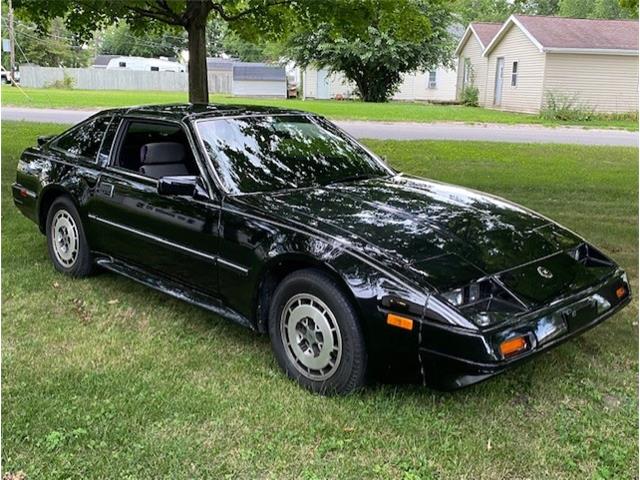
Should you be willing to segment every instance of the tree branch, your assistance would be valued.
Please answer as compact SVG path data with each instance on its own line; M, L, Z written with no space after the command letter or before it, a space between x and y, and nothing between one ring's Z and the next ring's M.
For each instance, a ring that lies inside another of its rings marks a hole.
M210 0L212 10L216 11L221 18L226 21L234 21L251 14L259 11L263 9L267 9L274 6L289 4L293 2L293 0L278 0L271 2L269 2L263 5L250 8L247 9L232 15L225 12L224 7L220 4L214 2Z
M147 17L152 18L161 22L173 25L184 26L184 22L183 19L170 9L167 12L164 8L162 9L146 9L134 6L127 7L132 11L140 15Z

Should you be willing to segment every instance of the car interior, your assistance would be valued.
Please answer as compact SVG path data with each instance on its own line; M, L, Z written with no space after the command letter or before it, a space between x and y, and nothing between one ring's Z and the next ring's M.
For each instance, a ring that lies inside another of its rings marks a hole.
M115 159L115 165L142 175L156 179L166 176L200 175L184 130L178 125L156 122L130 121L128 125L118 154Z

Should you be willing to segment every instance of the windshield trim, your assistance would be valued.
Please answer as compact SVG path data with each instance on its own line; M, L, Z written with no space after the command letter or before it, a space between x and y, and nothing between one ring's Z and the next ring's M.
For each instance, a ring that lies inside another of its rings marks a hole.
M203 140L198 127L198 123L244 118L254 118L282 116L287 116L306 117L323 124L328 124L333 128L337 129L339 132L365 151L388 175L392 176L397 173L390 167L378 156L351 135L336 125L317 115L307 112L285 112L281 113L273 113L247 114L212 117L204 117L192 119L194 126L195 135L202 153L214 176L215 181L223 194L231 197L262 194L266 191L246 192L232 192L224 185L212 160L208 154ZM279 190L269 193L278 193L285 190L290 191L312 188L316 188L316 186L311 186L291 188Z

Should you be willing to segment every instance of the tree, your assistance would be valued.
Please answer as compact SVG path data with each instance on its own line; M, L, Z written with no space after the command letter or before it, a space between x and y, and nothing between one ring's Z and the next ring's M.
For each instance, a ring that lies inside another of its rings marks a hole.
M557 15L559 6L559 0L455 0L453 10L464 26L473 21L487 21L502 22L512 14L543 15Z
M368 102L384 102L397 90L402 78L402 74L449 64L453 45L447 30L451 17L447 2L443 0L363 0L356 2L345 0L336 0L332 2L310 2L298 4L299 20L287 44L288 55L302 67L312 64L337 72L342 72L346 78L355 84L362 99Z
M260 40L245 40L242 36L237 33L232 31L228 31L225 36L222 43L224 53L245 62L277 62L284 54L284 47L276 42Z
M638 18L639 10L639 4L638 0L620 0L620 4L630 18Z
M54 67L84 67L88 65L94 50L86 44L82 44L73 40L72 33L66 29L64 22L61 18L54 18L50 23L46 31L38 31L35 24L18 19L14 23L16 46L16 60L20 63L32 63L43 66ZM7 70L10 68L8 55L3 55L2 64ZM7 20L3 14L3 26L7 25Z
M622 7L619 0L559 0L559 15L567 17L580 18L595 18L612 19L629 18L631 12Z
M474 21L497 22L502 22L513 12L512 3L506 0L457 0L454 4L452 8L458 18L465 26Z
M155 31L150 31L143 37L137 35L126 22L120 22L109 27L99 34L97 34L97 51L102 54L135 56L150 57L158 57L162 56L171 57L177 57L181 50L187 47L187 40L185 32L180 30L170 29L161 32Z
M43 2L42 0L14 0L13 4L16 11L30 18L42 28L46 28L52 18L61 17L65 19L66 26L80 38L89 39L96 28L103 28L118 21L126 21L136 32L160 30L169 26L187 31L189 56L188 74L189 78L189 101L193 103L208 103L208 91L206 57L206 25L210 15L231 23L241 20L249 21L262 29L269 28L273 30L283 24L277 20L279 8L287 9L293 0L132 0L126 1L92 0L60 0Z

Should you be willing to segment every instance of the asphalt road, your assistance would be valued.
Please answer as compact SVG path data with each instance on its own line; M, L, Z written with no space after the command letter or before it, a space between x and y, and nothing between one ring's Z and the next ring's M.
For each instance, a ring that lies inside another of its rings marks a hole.
M620 146L638 146L639 138L638 132L632 132L620 130L594 129L585 129L574 127L548 127L529 125L438 123L383 122L371 121L336 121L335 123L355 137L363 138L403 140L464 140L527 143L551 143ZM83 110L42 109L3 107L1 111L1 120L22 120L38 122L49 122L67 124L74 124L92 115L96 111Z

